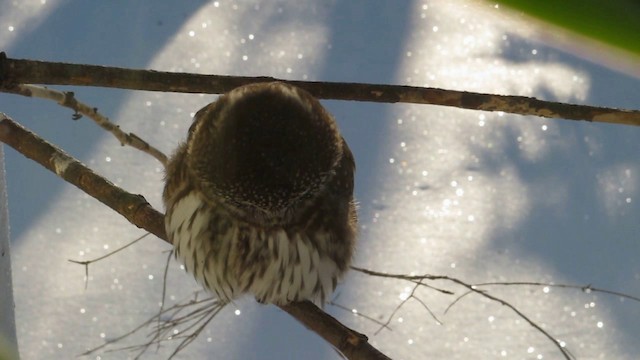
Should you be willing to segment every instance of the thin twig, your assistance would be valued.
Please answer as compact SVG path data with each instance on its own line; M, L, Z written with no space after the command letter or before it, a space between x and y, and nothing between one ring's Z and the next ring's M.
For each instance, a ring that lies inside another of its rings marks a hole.
M86 266L94 262L96 262L106 258L131 246L144 238L150 234L151 233L145 233L136 239L121 247L113 251L94 259L82 261L80 260L76 260L68 259L70 262Z
M570 351L565 347L547 331L521 311L507 301L492 295L484 291L477 289L475 285L467 283L459 279L444 275L416 275L394 274L379 272L352 266L352 269L368 275L386 278L392 278L410 281L416 284L413 291L420 285L422 280L444 280L452 282L461 286L467 289L471 292L479 295L509 308L518 316L552 342L557 349L558 349L565 359L569 360L574 358ZM454 303L462 297L468 295L463 293ZM392 315L397 311L397 308Z
M494 286L521 286L525 285L532 286L542 286L558 288L576 289L588 293L594 292L606 294L628 299L638 302L640 302L640 297L627 294L615 291L593 287L591 284L585 285L579 285L561 284L538 282L487 282L483 283L478 283L473 285L477 287Z
M301 81L291 81L269 77L251 77L208 75L140 70L79 64L75 64L7 58L5 53L0 53L0 89L8 89L18 84L31 84L92 86L153 91L193 93L210 93L221 94L243 85L259 82L282 81L304 89L319 99L328 99L391 103L431 104L477 110L492 111L552 118L622 124L640 126L640 110L629 110L545 101L530 97L499 95L421 87L375 84Z
M414 300L418 301L426 310L430 315L436 322L437 325L443 325L444 323L440 320L438 318L428 305L421 299L416 296L412 296Z
M163 277L163 284L161 300L160 307L160 313L164 310L166 298L167 283L168 273L170 261L174 252L173 250L172 250L168 252L168 254L167 259L165 265ZM160 318L158 318L157 328L158 327L160 326Z
M447 276L439 275L418 275L396 274L389 274L370 270L351 265L350 268L355 271L365 274L377 277L390 278L404 280L412 282L428 288L442 293L448 295L455 295L452 291L435 287L431 285L423 283L422 280L438 280L447 279Z
M568 360L575 359L572 353L547 331L517 308L510 303L502 299L480 290L476 289L474 285L469 284L455 278L448 278L447 280L454 282L481 296L507 307L517 314L522 319L526 321L531 326L537 330L553 343L556 348L560 351L564 358Z
M105 352L117 352L125 350L137 351L135 359L140 358L152 345L161 343L167 341L183 339L174 350L170 358L176 355L198 336L209 322L224 308L225 304L213 298L209 298L202 300L197 299L198 291L192 295L193 299L178 303L167 309L160 311L132 330L103 344L88 350L81 355L89 355L121 341L126 338L131 336L154 322L160 321L158 326L151 334L150 338L146 343L115 348L105 350ZM184 324L186 327L178 331L186 335L166 335ZM185 315L177 316L184 310L195 306L199 307ZM169 315L168 319L162 320L163 315ZM198 324L200 325L193 329Z
M99 261L112 255L136 243L150 234L145 232L145 234L132 241L125 245L107 254L91 260L84 261L68 259L68 261L74 263L79 264L84 266L85 270L85 291L88 287L89 271L89 264Z
M417 300L425 307L428 312L435 320L440 326L442 323L435 315L428 306L414 295L416 291L421 285L425 285L421 282L416 282L410 294L399 304L397 306L392 312L389 316L386 322L382 324L382 325L374 334L376 335L385 328L389 328L389 324L395 315L406 302L413 298Z
M391 328L387 327L384 323L376 319L371 316L364 314L360 312L355 309L349 308L345 306L335 302L335 301L336 300L327 302L327 305L330 305L350 313L354 316L364 318L378 325L385 327L389 330L391 330Z
M210 322L222 309L222 307L218 307L214 312L208 312L207 318L203 320L200 325L197 329L187 336L185 338L178 346L171 355L168 359L171 359L192 342L197 338L202 331Z
M444 314L447 314L451 308L459 302L465 297L471 294L473 294L476 292L472 291L468 291L456 297L455 300L450 303L444 311Z
M167 156L159 150L148 143L134 133L126 133L120 129L118 125L111 122L109 118L99 113L98 109L77 100L73 92L63 92L36 85L23 85L21 84L4 90L7 92L28 97L35 97L54 101L63 106L74 110L74 115L71 117L75 120L80 119L83 115L91 119L102 128L110 133L119 141L122 146L127 145L146 153L153 157L165 166L167 162Z

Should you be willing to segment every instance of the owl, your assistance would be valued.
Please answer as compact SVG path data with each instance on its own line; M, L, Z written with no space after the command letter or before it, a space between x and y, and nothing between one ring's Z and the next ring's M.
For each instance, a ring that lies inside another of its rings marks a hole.
M235 89L198 111L188 132L187 140L179 146L168 162L163 199L166 208L165 225L167 234L174 247L177 258L202 286L214 293L222 302L230 302L244 294L251 294L260 303L281 305L306 300L322 304L328 299L349 267L354 251L357 217L353 194L355 165L354 157L339 131L335 120L314 97L304 90L281 82L249 84Z

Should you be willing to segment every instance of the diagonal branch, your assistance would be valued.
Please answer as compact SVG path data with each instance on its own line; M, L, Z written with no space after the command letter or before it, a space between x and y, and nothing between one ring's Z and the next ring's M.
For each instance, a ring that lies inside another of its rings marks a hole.
M129 193L100 176L66 153L15 122L4 114L0 112L0 140L59 176L116 211L133 224L152 233L161 239L167 241L164 225L164 215L152 208L142 196ZM306 301L279 307L308 328L319 335L350 359L390 359L367 342L367 337L345 326L310 302Z
M112 122L105 116L99 113L97 109L77 100L73 92L63 92L36 85L17 85L4 90L7 92L28 97L35 97L54 101L63 106L74 110L73 120L77 120L84 115L92 120L99 126L110 133L120 141L121 145L128 145L152 156L164 165L167 163L167 157L160 151L133 133L126 133L116 124Z
M49 143L10 119L0 112L0 140L32 160L43 166L68 182L74 185L125 217L131 223L150 232L160 238L167 240L163 220L163 215L152 207L143 196L129 193L97 174L77 160L67 154L62 150Z
M397 102L448 106L476 110L493 111L550 118L621 124L640 126L640 110L629 110L545 101L530 97L498 95L433 88L393 85L354 83L290 81L268 77L252 77L209 75L141 70L91 65L50 62L7 58L5 53L0 53L0 91L6 91L19 84L45 84L93 86L154 91L196 93L225 93L239 86L258 82L283 81L306 90L319 99L331 99L389 103Z

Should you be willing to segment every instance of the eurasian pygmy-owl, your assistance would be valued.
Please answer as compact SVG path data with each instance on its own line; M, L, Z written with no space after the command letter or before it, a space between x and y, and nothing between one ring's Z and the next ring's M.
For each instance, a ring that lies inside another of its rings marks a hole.
M197 112L188 133L187 141L181 144L169 160L163 197L166 208L165 224L168 236L174 246L177 257L202 285L216 294L220 300L228 302L245 293L253 294L259 302L281 305L296 301L308 300L324 303L348 268L353 254L356 232L356 210L353 197L355 163L352 153L339 132L335 121L316 99L304 90L279 82L246 85L233 90Z

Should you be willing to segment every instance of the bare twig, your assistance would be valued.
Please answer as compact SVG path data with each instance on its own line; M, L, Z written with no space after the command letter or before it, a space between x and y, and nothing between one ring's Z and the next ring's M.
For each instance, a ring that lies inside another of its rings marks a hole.
M163 282L162 295L161 297L160 310L158 311L162 312L165 308L166 300L167 280L170 261L175 252L172 249L168 254L163 275ZM158 321L156 326L159 328L160 326L160 317L158 317Z
M209 322L224 308L225 304L213 298L198 299L199 292L195 292L192 298L175 304L169 308L160 311L132 330L122 335L108 341L101 345L88 350L81 355L88 355L104 349L109 346L113 345L134 334L155 322L156 326L148 341L142 344L114 348L104 351L109 352L115 352L125 350L137 351L135 359L139 358L153 345L166 341L181 340L172 353L169 358L174 357L198 336ZM182 314L185 310L190 310L187 314Z
M428 284L421 282L426 279L429 280L448 280L449 278L444 275L418 275L396 274L390 274L366 269L354 266L350 266L352 270L376 277L390 278L404 280L409 281L414 283L448 295L453 295L453 292L445 289L441 289Z
M410 281L416 284L413 291L425 280L444 280L452 282L466 288L468 292L457 298L454 303L469 293L474 293L507 307L513 311L518 316L552 342L557 349L558 349L565 359L569 360L575 358L568 349L564 346L547 331L509 302L478 289L475 285L467 283L459 279L443 275L416 275L394 274L379 272L352 266L352 269L365 274L378 277L393 278Z
M167 238L164 228L164 219L163 215L151 207L142 196L129 193L96 174L78 161L23 127L16 123L5 115L0 112L0 140L24 155L38 163L116 211L136 226L143 228L167 242ZM312 331L318 334L350 359L390 359L367 342L367 337L345 326L309 301L287 304L279 307Z
M83 115L91 119L98 125L105 130L111 133L123 146L128 145L152 156L164 165L167 163L167 156L157 149L133 133L126 133L120 129L118 125L113 123L105 116L99 113L97 108L89 106L77 100L73 92L63 92L36 85L15 85L17 86L5 89L6 92L12 93L28 97L34 97L52 100L63 106L74 110L73 120L78 120Z
M640 297L627 294L615 291L593 287L591 284L583 285L557 284L553 283L535 282L488 282L484 283L478 283L473 285L477 287L496 286L538 286L545 287L562 288L580 290L586 293L592 293L590 292L601 293L616 296L624 298L638 302L640 302Z
M131 335L150 324L151 320L156 319L156 330L151 340L144 344L121 348L113 351L139 349L136 359L146 352L151 345L155 343L159 346L163 340L171 340L177 338L173 336L165 336L169 329L185 323L192 322L192 324L181 330L180 333L186 333L183 340L175 349L169 358L171 359L176 355L197 337L203 329L225 305L212 298L204 301L208 302L213 301L213 305L208 305L195 312L199 315L194 317L193 312L189 315L173 319L178 312L184 308L199 305L197 298L198 291L194 295L194 300L190 301L186 304L177 304L173 306L165 311L166 289L169 265L171 258L173 254L173 250L169 251L164 270L163 279L163 287L159 312L153 317L134 329L115 339L91 350L87 351L84 355L87 355L102 348L107 345L117 342ZM89 265L109 257L123 250L136 243L151 233L147 233L119 248L95 259L83 261L69 259L70 262L83 265L85 269L85 289L87 288L89 273L88 274ZM169 321L163 320L161 315L177 309ZM196 324L204 322L190 333L189 332ZM203 308L208 311L202 311Z
M466 288L470 291L480 295L488 299L507 307L517 314L520 318L524 320L531 326L537 330L553 343L566 360L575 359L571 352L547 331L517 308L510 303L502 299L492 295L484 291L479 290L474 286L455 278L449 278L448 280L456 283Z
M175 340L182 339L179 344L170 356L169 359L173 358L177 354L195 340L216 315L223 309L226 304L221 302L216 299L210 299L213 303L213 305L205 305L191 312L186 315L174 320L162 323L158 332L160 334L169 332L179 324L184 324L190 322L187 326L178 333L178 335L168 337L169 340Z
M360 312L355 309L347 307L336 302L336 300L332 300L332 301L327 302L327 305L330 305L342 310L346 311L352 314L357 317L361 317L366 319L376 324L384 327L390 330L392 330L382 322L376 319L371 316L364 314Z
M471 294L473 294L476 292L472 291L468 291L456 297L455 300L450 303L444 311L444 314L447 314L449 311L451 309L459 302L465 297Z
M84 266L85 270L85 291L88 287L89 271L89 264L99 261L112 255L136 243L150 234L148 233L143 235L123 246L115 250L97 258L90 260L84 260L86 261L68 259L69 262L75 263Z
M9 89L18 84L29 84L95 86L153 91L195 93L224 93L239 86L258 82L283 81L307 90L317 98L374 102L427 104L447 106L477 110L492 111L552 118L622 124L640 126L640 110L628 110L545 101L530 97L497 95L432 88L392 85L353 83L290 81L268 77L250 77L207 75L127 69L123 68L39 61L7 58L5 53L0 53L0 89Z
M385 328L388 328L392 320L395 315L406 302L413 298L420 302L425 308L428 312L435 320L437 324L441 325L442 323L435 315L432 311L427 305L414 295L416 291L421 285L425 285L420 281L414 284L414 286L410 294L404 299L402 301L392 312L389 316L387 320L374 334L376 335Z

